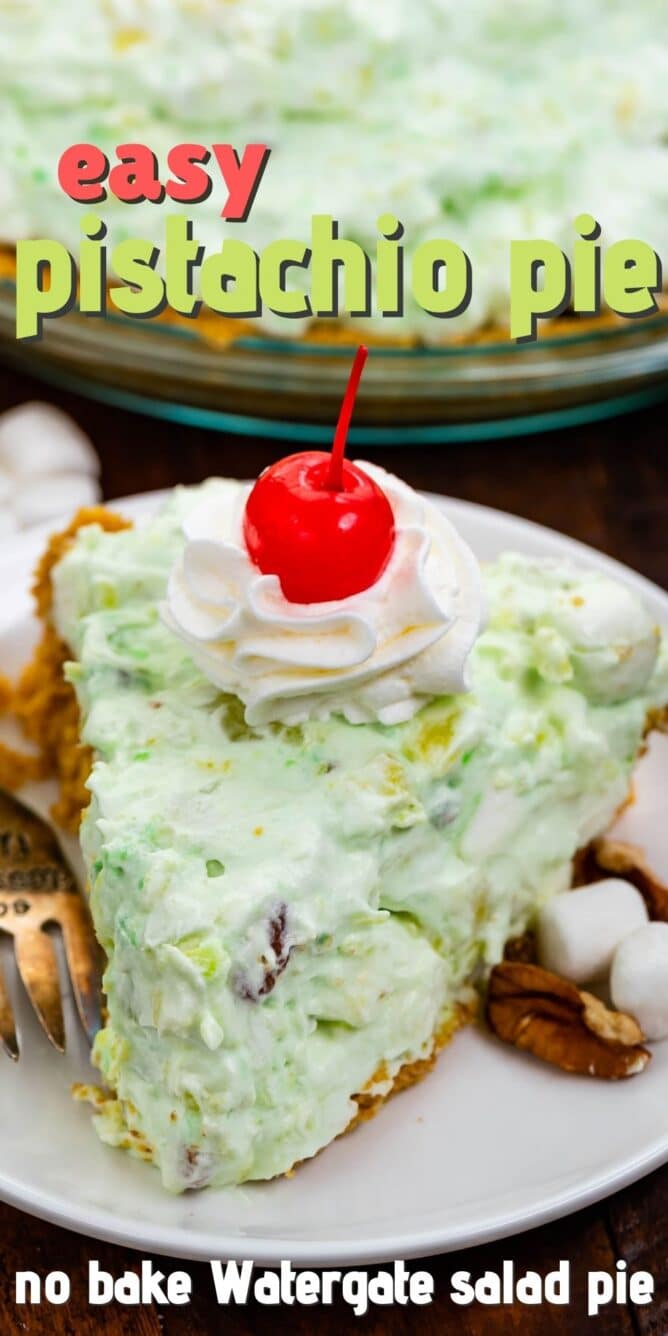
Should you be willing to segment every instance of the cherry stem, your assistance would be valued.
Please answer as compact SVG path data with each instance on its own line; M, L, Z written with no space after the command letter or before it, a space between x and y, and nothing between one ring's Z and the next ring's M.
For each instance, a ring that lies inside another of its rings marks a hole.
M327 479L325 485L328 490L341 491L343 487L343 463L350 423L362 371L368 356L368 349L361 344L357 350L353 363L341 406L334 437Z

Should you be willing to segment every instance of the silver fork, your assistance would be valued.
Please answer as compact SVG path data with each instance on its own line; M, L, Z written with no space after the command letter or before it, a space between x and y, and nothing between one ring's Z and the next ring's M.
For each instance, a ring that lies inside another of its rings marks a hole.
M100 955L86 905L50 825L9 794L0 790L0 933L12 938L17 969L42 1027L56 1050L65 1051L65 1032L56 948L51 928L57 928L61 933L69 974L79 1016L90 1041L100 1026L101 984ZM6 1053L15 1061L20 1057L15 1022L3 972L0 966L0 1041Z

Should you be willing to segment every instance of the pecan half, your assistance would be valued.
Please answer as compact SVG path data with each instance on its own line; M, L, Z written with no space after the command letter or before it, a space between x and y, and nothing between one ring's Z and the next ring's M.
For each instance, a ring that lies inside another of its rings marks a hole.
M493 968L489 982L486 1013L490 1028L500 1038L566 1071L614 1080L634 1075L643 1070L652 1056L642 1044L642 1033L631 1017L610 1011L597 998L582 992L570 982L533 964L505 961Z
M633 883L644 897L650 919L668 922L668 887L655 876L649 866L643 848L630 843L605 836L597 840L592 847L593 856L602 875L612 872L623 876Z

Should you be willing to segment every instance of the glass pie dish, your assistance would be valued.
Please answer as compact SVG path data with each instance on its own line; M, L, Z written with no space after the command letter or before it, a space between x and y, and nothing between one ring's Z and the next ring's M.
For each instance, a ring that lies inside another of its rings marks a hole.
M349 370L351 350L364 336L352 327L334 332L331 342L279 339L244 332L232 340L203 338L195 322L141 321L113 315L92 319L75 312L46 323L42 340L23 344L14 338L14 282L8 277L0 281L0 356L40 377L116 405L199 426L306 442L328 442ZM502 437L558 427L629 411L668 394L668 310L640 320L556 320L535 344L515 344L501 336L436 347L373 346L358 399L351 441L358 444L429 443Z

